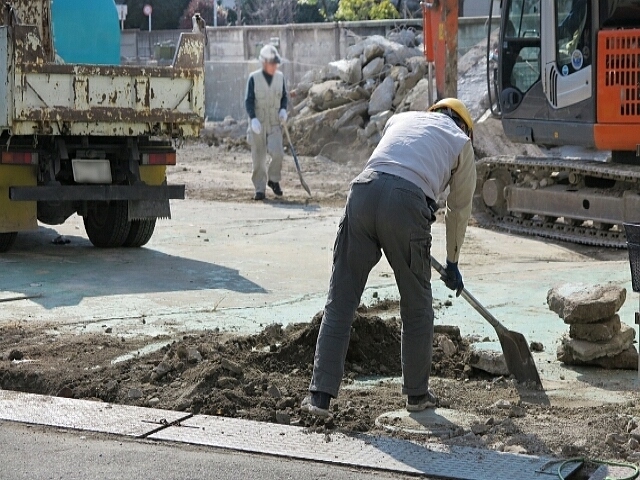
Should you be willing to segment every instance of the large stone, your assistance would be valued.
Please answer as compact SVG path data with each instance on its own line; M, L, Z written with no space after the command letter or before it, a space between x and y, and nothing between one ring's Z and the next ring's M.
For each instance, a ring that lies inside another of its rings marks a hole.
M577 283L560 285L549 290L547 297L549 308L560 316L567 324L582 323L593 323L613 317L622 306L626 298L626 289L613 284L591 286L584 284Z
M398 45L379 35L372 35L350 47L348 47L346 57L348 59L358 58L362 56L366 56L365 52L369 46L374 46L376 50L381 48L384 54L392 45ZM369 53L372 54L371 50Z
M562 351L558 348L558 360L563 361L572 359L584 362L589 362L595 359L605 357L612 357L618 355L631 347L635 336L635 332L633 328L623 323L622 322L620 331L610 340L606 342L596 343L573 339L565 335L562 337L561 342Z
M469 365L472 367L484 371L493 375L509 375L509 373L503 352L490 349L484 349L482 344L473 344L470 346Z
M363 122L362 116L366 114L368 110L368 104L366 100L362 100L357 102L351 107L333 124L333 129L338 130L348 124L358 124L360 127L360 123Z
M429 84L428 80L423 78L416 85L408 94L403 102L406 106L406 110L417 111L425 111L429 106L428 98Z
M420 57L413 57L407 60L407 66L409 69L409 73L404 77L404 81L398 90L397 95L404 95L414 88L420 80L424 78L427 72L427 66L425 58L422 56Z
M374 91L371 97L368 110L369 115L373 115L391 109L395 92L395 82L391 77L387 77Z
M322 111L335 108L361 99L366 97L366 92L362 87L351 88L344 83L337 81L328 81L320 84L316 84L310 89L308 98L310 107L318 111Z
M363 56L366 65L374 59L379 58L384 56L385 50L384 46L379 43L372 43L365 46L363 52Z
M414 47L418 45L415 34L412 30L404 29L400 29L402 30L393 31L388 34L387 37L390 41L395 42L407 47Z
M380 75L384 68L384 58L375 58L369 62L362 70L362 77L365 81L369 79L376 78Z
M390 69L389 76L395 81L399 82L404 81L409 72L409 69L405 66L395 66Z
M385 63L392 65L401 65L405 63L408 58L414 57L422 53L419 49L407 47L393 42L385 49Z
M377 128L378 132L382 133L386 124L393 114L392 110L386 110L375 115L370 118L370 122L375 124L376 128Z
M362 79L362 65L359 58L353 59L344 59L328 63L328 68L337 75L339 79L348 84L358 84Z
M615 336L621 329L621 324L619 316L617 314L611 318L602 322L585 324L572 324L570 327L570 337L574 339L583 340L591 342L606 342Z
M637 370L638 366L638 352L635 346L632 345L621 353L615 356L609 357L603 357L594 359L588 362L583 362L573 357L569 351L562 345L558 346L557 356L558 360L568 365L581 366L592 366L609 369Z

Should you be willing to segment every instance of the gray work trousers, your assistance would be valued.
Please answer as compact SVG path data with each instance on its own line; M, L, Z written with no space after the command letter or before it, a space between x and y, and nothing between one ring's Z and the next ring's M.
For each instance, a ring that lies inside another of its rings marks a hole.
M336 398L341 383L352 323L370 272L380 259L382 249L391 266L400 292L400 310L402 322L401 355L403 374L403 394L415 396L427 393L432 357L433 313L430 269L431 225L435 218L423 191L413 183L396 176L366 170L353 182L334 247L333 268L327 300L317 342L310 391L326 392Z
M264 124L261 134L256 134L250 130L248 134L252 154L253 166L252 180L256 192L264 193L267 186L267 181L280 182L282 166L284 155L282 131L281 126L274 126L268 129ZM267 154L271 155L271 161L267 166Z

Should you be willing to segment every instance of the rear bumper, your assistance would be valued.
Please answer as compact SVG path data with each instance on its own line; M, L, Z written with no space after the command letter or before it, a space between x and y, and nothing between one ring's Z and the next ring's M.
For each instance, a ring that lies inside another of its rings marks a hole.
M14 201L50 201L54 202L75 201L134 201L138 200L155 201L160 201L172 199L185 199L185 185L160 185L156 186L144 185L68 185L66 186L17 186L9 188L9 200Z

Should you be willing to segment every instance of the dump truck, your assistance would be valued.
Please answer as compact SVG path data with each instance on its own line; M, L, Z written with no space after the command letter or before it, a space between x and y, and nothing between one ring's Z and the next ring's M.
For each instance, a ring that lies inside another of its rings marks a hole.
M37 229L39 223L58 226L75 214L82 216L88 238L95 247L141 247L152 237L157 218L170 218L170 199L184 199L185 186L167 184L166 168L176 163L176 146L189 137L197 137L204 122L204 36L198 32L181 34L172 64L165 67L68 63L57 54L52 27L52 0L12 0L3 7L0 21L0 253L14 246L18 232Z

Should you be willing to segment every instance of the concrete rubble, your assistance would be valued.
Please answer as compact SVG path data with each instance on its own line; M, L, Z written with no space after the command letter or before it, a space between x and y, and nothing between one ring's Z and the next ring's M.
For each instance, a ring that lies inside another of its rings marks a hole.
M388 38L381 36L368 37L348 48L346 58L332 62L320 69L308 72L297 86L290 92L293 109L291 123L291 132L299 153L307 155L322 155L335 157L336 153L324 147L329 143L338 143L346 147L343 158L331 158L338 161L361 160L369 154L379 141L386 122L394 112L426 108L423 102L416 102L417 97L426 96L425 83L420 84L419 93L414 91L427 72L427 66L417 38L412 31L395 32Z
M555 287L548 292L547 301L550 309L556 313L568 324L586 324L600 322L604 319L609 319L614 316L623 305L626 298L626 288L611 284L591 286L579 283L570 283Z
M549 308L560 316L570 327L569 333L562 336L557 351L558 360L569 365L594 366L610 369L638 369L638 352L634 345L635 329L621 322L617 314L626 299L626 290L616 285L610 284L603 285L565 284L553 288L548 292L547 301Z
M476 369L481 370L490 374L500 376L509 376L509 371L503 353L499 351L489 348L484 348L482 343L470 344L469 365Z

